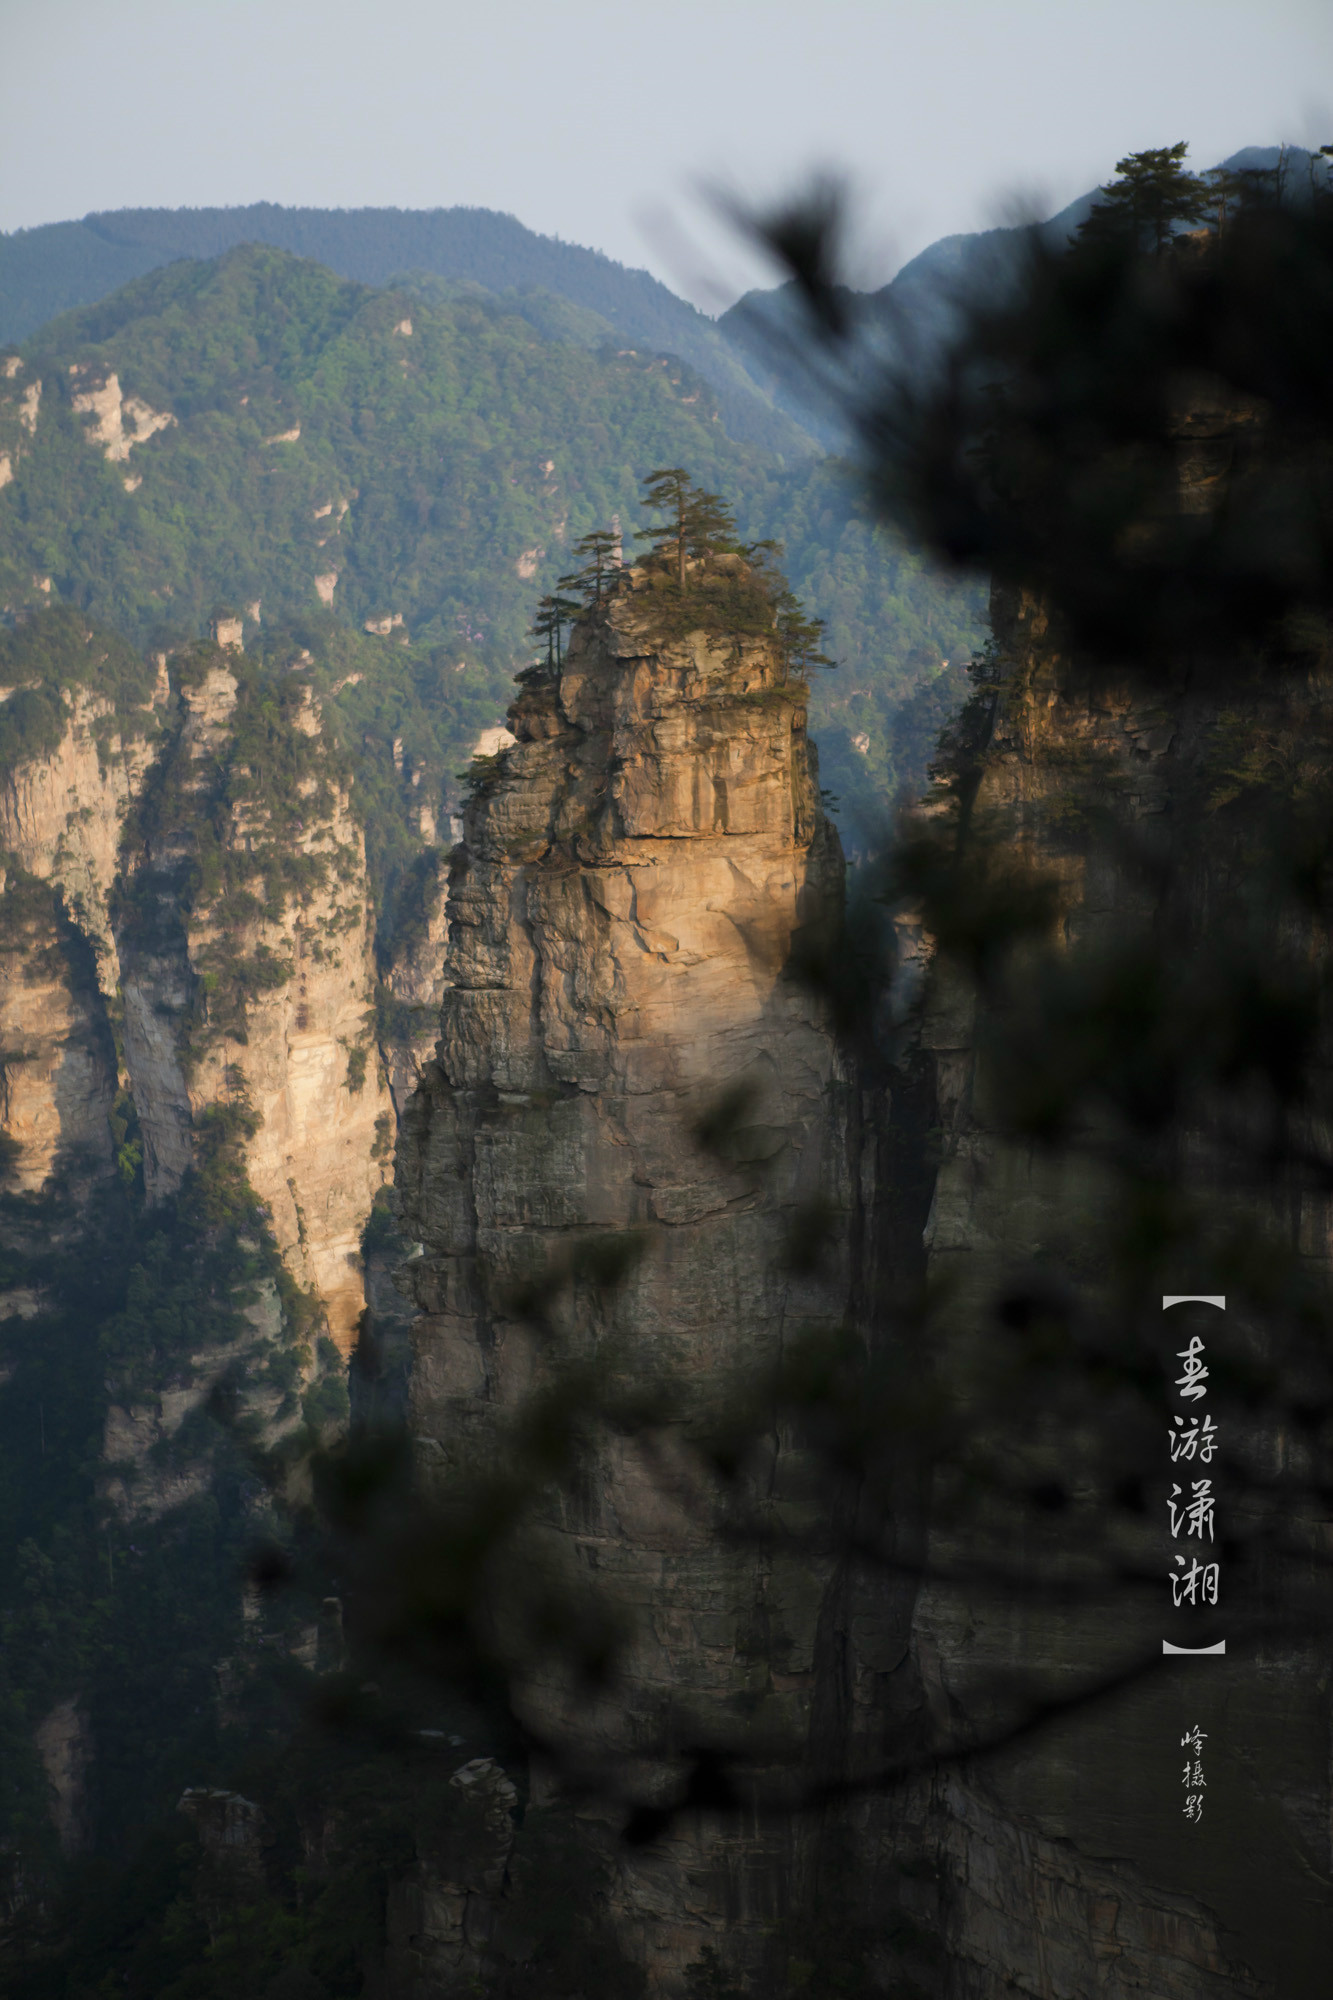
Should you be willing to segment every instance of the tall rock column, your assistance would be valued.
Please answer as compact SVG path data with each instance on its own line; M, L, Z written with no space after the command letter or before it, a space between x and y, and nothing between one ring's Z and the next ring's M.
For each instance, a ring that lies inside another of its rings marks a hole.
M146 1187L151 1200L172 1194L192 1161L200 1119L228 1109L245 1112L244 1159L250 1182L270 1212L275 1239L292 1276L317 1294L339 1349L350 1353L364 1305L359 1237L387 1168L393 1107L373 1052L374 984L371 906L363 834L350 809L349 776L323 739L318 703L298 673L276 688L247 670L237 655L203 645L177 659L182 720L137 808L119 894L117 930L127 1067L144 1138Z
M411 1420L427 1476L444 1478L501 1434L547 1366L515 1298L515 1282L567 1268L570 1245L603 1232L640 1232L638 1259L611 1301L573 1284L548 1296L570 1358L601 1356L626 1380L664 1374L683 1386L683 1412L721 1384L756 1380L802 1328L836 1323L845 1297L845 1242L817 1279L794 1276L787 1255L793 1218L808 1203L848 1210L842 1067L823 1006L793 967L809 934L837 919L844 875L839 843L820 806L802 682L790 677L771 629L730 632L722 596L754 587L740 558L720 558L693 581L719 594L695 630L671 629L661 581L637 569L613 605L580 622L561 670L529 675L509 718L518 742L500 754L474 790L450 884L447 977L440 1044L405 1119L397 1172L407 1231L419 1238ZM551 1560L596 1579L634 1624L613 1692L593 1705L538 1669L523 1695L531 1720L549 1739L620 1765L650 1791L669 1777L657 1746L753 1732L782 1758L798 1756L810 1724L816 1630L825 1580L817 1563L725 1538L710 1507L684 1501L633 1437L601 1435L576 1490L546 1522ZM673 1839L632 1867L621 1857L613 1899L626 1948L669 1988L716 1926L735 1953L781 1910L791 1835L678 1826ZM776 1431L758 1485L770 1520L801 1522L798 1455ZM696 1134L711 1112L723 1137L709 1150Z

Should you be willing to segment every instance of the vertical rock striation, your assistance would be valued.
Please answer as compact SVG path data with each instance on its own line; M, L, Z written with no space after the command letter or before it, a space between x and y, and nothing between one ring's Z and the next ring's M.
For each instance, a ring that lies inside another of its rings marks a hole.
M124 824L158 746L158 696L121 714L113 700L77 683L65 686L47 704L55 741L11 762L0 774L0 850L6 858L0 888L0 1131L8 1145L6 1182L14 1192L33 1197L58 1181L76 1199L112 1167L109 1117L117 1087L116 1057L107 1004L116 989L117 967L108 911ZM74 630L79 669L95 671L101 644L76 620L65 620ZM23 706L38 681L0 690L0 700Z
M7 1143L6 1176L9 1188L25 1196L37 1195L58 1177L76 1191L109 1170L112 1155L108 1118L116 1090L115 1057L102 1000L96 986L93 954L48 884L19 876L0 889L0 1132Z
M400 915L392 951L383 975L391 1012L382 1032L381 1053L389 1072L389 1086L400 1118L435 1050L446 977L448 849L427 847L414 870L413 901Z
M1321 1992L1328 1837L1327 1770L1309 1762L1310 1735L1326 1729L1316 1663L1291 1642L1235 1646L1232 1661L1211 1661L1209 1679L1147 1678L1057 1727L908 1805L939 1868L929 1920L948 1943L953 1991L988 2000L1009 1994L1227 1996ZM1198 820L1226 764L1216 688L1184 670L1166 684L1090 671L1058 647L1043 607L1024 594L996 592L992 612L1003 673L971 811L990 836L1062 886L1064 938L1097 961L1169 926L1183 961L1204 912L1224 908L1264 827L1218 827L1208 861L1187 871L1182 907L1161 901L1160 857L1197 849ZM1092 1302L1107 1278L1099 1249L1121 1193L1091 1146L1054 1151L1016 1141L997 1112L986 1050L989 1021L957 968L936 965L927 981L914 1059L926 1073L939 1158L924 1233L925 1265L960 1339L1001 1338L994 1304L1069 1276ZM1053 1700L1149 1656L1167 1635L1166 1464L1150 1488L1151 1512L1125 1551L1131 1568L1161 1569L1161 1603L1034 1596L979 1578L969 1591L927 1581L912 1605L910 1642L925 1698L953 1733L1003 1734L1016 1672ZM1229 695L1225 728L1293 768L1329 742L1331 685L1303 677ZM1008 1563L1032 1580L1065 1572L1109 1524L1078 1504L1052 1525L1012 1518ZM1278 1236L1288 1231L1283 1190L1209 1181L1215 1150L1200 1130L1171 1169L1180 1200L1209 1199L1220 1218L1229 1206L1246 1232L1269 1203ZM1182 1841L1174 1768L1181 1730L1201 1720L1213 1743L1211 1819ZM929 1530L927 1570L946 1577L978 1554L938 1522ZM859 1816L863 1852L903 1855L902 1822L870 1809ZM1049 1460L1071 1486L1090 1475L1073 1430ZM1327 1235L1307 1203L1300 1230L1310 1257L1327 1263ZM1190 1261L1169 1284L1212 1290L1222 1282ZM1087 827L1116 821L1117 841L1089 841ZM1262 1819L1275 1837L1257 1854L1252 1829ZM1108 1436L1122 1417L1107 1391Z
M1008 1158L974 1089L975 1021L957 989L931 976L915 1036L853 1062L795 968L810 938L841 909L842 855L819 806L799 684L788 683L772 642L715 626L663 631L648 579L635 571L630 590L580 624L562 669L530 673L509 717L518 742L481 769L451 873L441 1040L403 1122L397 1174L416 1302L410 1415L426 1480L444 1484L473 1460L491 1461L549 1362L518 1299L539 1278L558 1355L635 1380L670 1374L692 1391L758 1378L801 1327L830 1328L849 1310L874 1341L886 1290L951 1268L960 1313L1014 1257L1076 1222L1085 1188L1047 1189L1032 1162ZM1145 1835L1141 1800L1115 1797L1113 1744L1082 1777L1058 1743L1007 1766L934 1771L807 1817L752 1825L683 1817L646 1853L600 1840L615 1931L656 1992L681 1993L709 1947L756 1991L777 1991L835 1930L874 1991L937 1991L959 2000L1157 1994L1183 2000L1260 1994L1207 1901L1205 1877ZM633 1622L619 1682L595 1698L548 1667L530 1674L520 1696L536 1735L650 1796L670 1793L664 1743L750 1745L756 1768L851 1778L995 1721L988 1702L1025 1638L981 1604L972 1624L912 1578L921 1504L904 1491L899 1573L840 1559L835 1525L812 1514L798 1440L775 1423L757 1491L766 1524L803 1530L799 1551L739 1543L682 1471L622 1436L599 1434L574 1489L543 1521L544 1553L570 1579L592 1575ZM1057 807L1069 784L1069 743L1093 730L1097 771L1117 756L1144 813L1159 805L1177 724L1155 704L1108 695L1104 713L1037 677L1009 738L1000 724L988 785ZM579 1281L573 1247L592 1236L639 1231L640 1258L612 1303ZM813 1201L836 1215L834 1254L814 1281L787 1268L791 1223ZM1066 1618L1051 1657L1056 1675L1086 1668L1100 1628ZM1089 922L1121 892L1071 871ZM1161 1715L1136 1723L1140 1775L1153 1760ZM711 1110L725 1145L700 1145ZM1032 846L1039 805L1013 834Z
M11 1188L35 1196L59 1175L83 1185L113 1171L110 1115L119 1085L132 1097L143 1145L145 1190L151 1203L174 1193L194 1160L199 1121L215 1107L245 1112L244 1161L293 1276L319 1297L338 1346L349 1352L364 1304L359 1237L387 1169L394 1111L375 1051L372 916L363 834L351 811L348 775L323 739L317 703L298 675L275 691L235 654L206 645L177 656L175 699L163 660L120 700L77 682L56 689L34 679L4 693L20 702L32 688L53 743L12 760L0 776L0 848L7 860L0 896L0 1118ZM78 673L95 673L99 640L64 611L32 629L33 662L51 674L45 647L66 643Z
M248 1120L243 1149L248 1177L269 1212L280 1251L293 1276L321 1299L334 1340L349 1353L364 1304L359 1245L370 1204L387 1171L393 1108L375 1056L372 922L363 835L350 810L349 781L323 740L317 702L298 676L276 695L240 678L245 671L218 648L202 648L182 669L182 722L141 808L122 889L119 926L126 1057L145 1141L145 1181L151 1198L173 1191L192 1159L194 1130L210 1108L239 1110Z
M165 686L137 715L120 717L112 700L77 687L61 691L67 718L58 744L51 753L22 760L0 777L0 844L29 875L57 883L95 946L103 991L115 991L115 965L108 914L124 821L157 748L157 709L166 698Z
M545 1365L513 1288L543 1272L566 1355L635 1380L668 1375L684 1385L684 1421L694 1391L757 1378L804 1326L836 1324L846 1296L846 1238L818 1281L796 1277L785 1258L793 1218L810 1203L848 1209L844 1078L833 1030L793 962L841 910L842 853L820 805L802 682L789 676L771 627L736 636L723 616L671 633L648 574L636 570L612 607L580 622L561 670L530 673L509 718L517 740L486 767L465 813L465 841L452 866L442 1039L404 1122L397 1173L406 1229L424 1248L409 1268L417 1301L411 1419L427 1474L447 1475L503 1433ZM523 1698L540 1733L601 1764L630 1759L643 1786L664 1781L660 1740L706 1742L744 1726L778 1758L799 1756L809 1732L822 1578L817 1565L725 1539L709 1512L684 1502L634 1441L600 1436L573 1499L545 1525L550 1556L598 1576L634 1623L616 1691L593 1705L554 1675L530 1680ZM634 1866L621 1858L614 1899L629 1950L669 1984L727 1913L735 1949L751 1952L782 1907L785 1836L718 1833L700 1824ZM572 1245L603 1232L638 1232L639 1260L609 1304L567 1273ZM777 1439L761 1480L770 1520L801 1517L799 1455ZM723 1138L709 1151L695 1135L721 1103ZM721 558L716 581L746 583L739 558Z

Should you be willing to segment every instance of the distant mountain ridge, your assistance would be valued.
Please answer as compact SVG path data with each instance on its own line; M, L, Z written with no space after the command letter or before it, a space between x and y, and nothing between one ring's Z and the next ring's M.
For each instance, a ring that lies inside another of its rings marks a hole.
M545 336L589 347L621 341L678 358L702 375L717 395L719 419L733 438L788 458L843 442L837 407L816 395L790 348L804 334L783 287L752 291L714 322L643 269L625 267L600 251L532 231L511 214L477 207L324 209L257 202L248 206L91 212L83 218L0 234L0 345L19 342L62 312L95 303L128 282L178 258L210 259L245 243L259 243L319 262L341 276L374 285L419 283L430 298L441 284L479 286L531 321ZM958 293L1001 282L1023 231L1013 226L953 234L927 246L878 291L863 295L867 323L931 348L947 330ZM1097 198L1094 188L1048 220L1046 230L1071 233ZM1272 168L1280 149L1248 147L1221 163L1232 168ZM1309 156L1299 148L1287 149L1297 179Z
M342 277L380 286L414 273L478 285L498 295L550 294L595 317L565 335L588 345L600 325L605 339L672 354L704 375L718 395L720 419L735 439L789 456L811 449L810 440L778 413L714 322L645 271L622 265L598 251L535 233L509 214L479 208L326 210L262 203L233 208L119 210L0 235L0 342L18 342L66 310L95 303L131 280L179 259L210 259L245 243L261 243L320 263Z
M716 324L776 406L833 452L848 449L846 390L863 357L888 356L911 371L939 353L958 320L959 307L969 299L995 299L1012 279L1029 226L1027 221L939 238L904 264L887 284L870 293L845 292L844 300L866 343L843 376L824 380L811 370L811 329L793 284L750 290L719 317ZM1042 233L1051 244L1071 238L1099 198L1101 187L1090 190L1039 224ZM1247 146L1218 164L1235 171L1272 171L1283 148ZM1285 148L1298 200L1312 155L1300 147Z
M640 479L653 466L678 464L736 502L742 535L782 540L793 586L828 627L828 650L846 669L818 685L813 718L826 746L825 782L847 800L881 797L925 764L934 730L925 710L898 713L923 681L935 703L941 659L963 660L976 645L981 586L938 579L867 518L841 468L807 447L794 460L735 439L719 416L721 399L701 374L646 347L596 343L595 315L549 292L498 295L472 282L425 277L385 289L339 278L323 263L249 244L208 259L175 260L44 326L0 370L0 627L54 601L75 605L143 646L193 639L222 606L267 642L277 625L330 620L371 646L373 670L350 658L339 671L393 690L398 707L376 737L401 738L415 770L456 771L480 731L502 717L538 597L554 588L580 535L618 517L628 537L641 522Z

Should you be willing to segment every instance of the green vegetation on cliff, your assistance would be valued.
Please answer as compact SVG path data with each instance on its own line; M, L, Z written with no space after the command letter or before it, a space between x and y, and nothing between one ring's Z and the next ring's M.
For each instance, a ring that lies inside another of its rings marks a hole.
M142 653L116 632L95 625L70 607L56 606L15 630L0 632L0 770L11 770L20 762L53 751L67 724L67 710L61 690L83 688L104 698L111 710L97 725L124 736L145 731L154 678Z
M88 1200L58 1179L39 1196L0 1194L0 1275L6 1288L25 1287L35 1309L4 1321L5 1392L0 1405L0 1720L0 1896L40 1897L60 1875L60 1860L34 1731L63 1702L72 1701L97 1758L87 1775L75 1754L74 1836L112 1852L170 1808L183 1785L238 1754L244 1735L219 1701L218 1668L246 1646L240 1587L246 1553L269 1516L250 1456L256 1423L219 1427L198 1384L225 1358L220 1395L259 1394L299 1442L300 1408L293 1388L312 1363L308 1308L281 1268L238 1162L234 1128L215 1118L178 1198L149 1210L132 1167ZM158 1412L163 1394L196 1403L178 1426L149 1444L140 1475L161 1489L164 1505L137 1514L120 1512L111 1491L136 1420ZM263 1328L246 1316L266 1300Z
M12 408L35 373L44 389L30 443L14 415L5 440L17 452L3 589L26 599L34 570L52 574L56 590L144 638L159 621L192 636L218 602L262 603L265 618L318 606L318 577L341 615L356 623L399 615L413 639L456 646L462 658L510 659L521 647L530 578L555 577L569 538L635 505L639 470L674 449L710 476L742 470L750 456L715 423L712 394L679 366L632 354L600 356L540 338L525 320L479 298L426 307L402 293L377 293L275 251L241 249L212 264L177 264L140 280L101 305L56 323L33 342L10 392ZM115 371L123 394L176 421L111 460L88 435L94 418L74 404Z
M277 251L246 248L208 264L175 263L42 330L0 385L0 444L15 472L0 494L0 602L14 609L46 602L45 586L134 639L193 639L220 605L245 616L248 647L276 622L334 619L370 640L346 670L400 689L387 700L424 741L442 732L456 758L468 730L501 718L514 671L525 663L532 603L555 585L579 536L619 520L627 534L637 525L639 480L650 466L677 464L736 503L741 535L782 541L793 586L827 627L852 695L821 691L813 723L830 731L836 790L873 796L921 768L899 756L892 736L897 705L923 678L922 649L935 668L976 644L984 594L929 573L864 514L842 469L822 460L790 465L728 436L709 385L678 363L647 353L589 349L544 336L502 301L476 292L430 304L406 291L375 292ZM864 755L846 747L860 733L869 739Z
M0 236L0 341L24 339L58 313L97 301L133 279L180 259L212 259L243 245L263 245L318 262L343 277L378 286L407 282L431 298L464 292L502 297L507 309L529 317L546 337L677 355L713 383L729 433L766 449L801 454L811 443L789 419L776 412L742 357L713 322L643 270L629 269L597 251L536 234L509 215L474 207L425 211L292 209L263 202L240 209L120 210Z
M293 965L255 932L260 925L280 926L291 904L303 909L330 880L354 884L361 872L357 846L323 837L312 847L306 831L333 822L340 788L351 785L351 766L317 731L310 682L202 641L172 656L172 680L186 702L212 675L231 691L225 754L193 755L198 746L176 739L157 761L125 829L122 875L112 902L121 954L176 941L189 921L205 925L206 939L191 956L197 978L187 1054L197 1057L202 1043L221 1036L245 1044L247 1002L289 980ZM362 917L362 902L338 907L338 922L348 926Z

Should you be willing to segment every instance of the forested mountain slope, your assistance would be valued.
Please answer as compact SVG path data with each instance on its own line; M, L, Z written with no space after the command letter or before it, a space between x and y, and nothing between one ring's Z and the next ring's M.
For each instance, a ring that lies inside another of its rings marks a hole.
M322 210L262 203L240 208L117 211L0 235L0 340L24 339L56 314L99 300L130 280L178 259L212 258L245 243L267 245L319 262L344 277L383 286L410 272L474 284L540 310L553 299L568 302L584 316L580 333L678 356L711 380L727 427L737 437L798 456L810 449L810 439L771 407L714 323L643 270L631 270L595 250L538 235L509 215L479 208Z
M446 783L483 727L500 720L537 596L553 587L579 534L616 519L632 534L643 473L671 462L737 500L743 533L783 539L793 583L827 624L839 671L821 685L814 712L832 790L864 806L920 772L932 736L903 705L975 644L981 601L977 587L950 589L867 521L841 468L813 459L791 466L728 435L708 385L677 362L644 353L589 350L542 334L494 298L469 293L431 303L402 291L375 291L281 252L247 247L206 263L177 263L138 279L107 301L56 321L0 364L0 599L9 617L56 597L104 618L139 644L194 638L219 606L245 618L246 644L293 621L358 633L349 700L359 719L381 690L398 689L388 739ZM951 680L934 691L929 708L958 693Z

